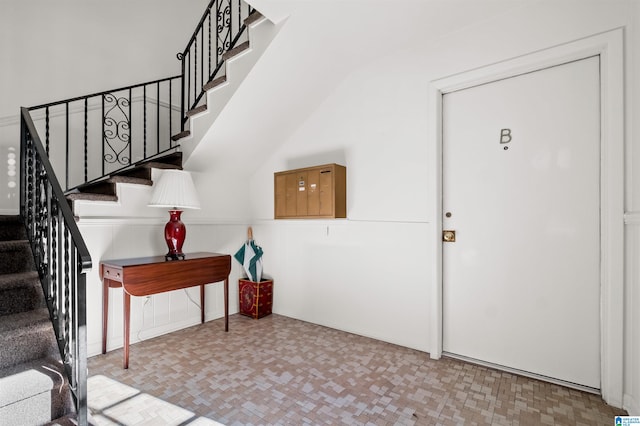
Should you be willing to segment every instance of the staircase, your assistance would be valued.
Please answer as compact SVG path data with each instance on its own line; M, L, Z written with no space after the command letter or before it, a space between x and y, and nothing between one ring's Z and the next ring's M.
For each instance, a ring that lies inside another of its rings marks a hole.
M185 162L189 159L191 155L202 142L215 143L215 141L206 141L206 134L234 95L279 31L281 27L272 23L255 9L243 22L247 29L247 40L239 44L222 55L223 63L222 75L211 80L203 85L204 95L197 105L185 112L188 127L183 131L173 136L172 141L180 143L180 148L184 155ZM207 161L204 157L198 161Z
M152 186L152 169L182 168L183 163L205 139L205 135L253 67L267 48L271 41L277 34L280 28L267 19L255 9L243 22L247 29L247 39L222 55L223 65L220 76L213 79L203 85L204 95L196 106L185 112L186 129L170 137L173 143L179 143L173 149L142 160L125 168L116 171L99 179L78 186L65 194L74 207L74 201L118 201L117 183L129 183ZM198 161L208 161L205 157L193 162L196 167ZM109 214L108 208L103 212ZM78 209L73 208L77 215Z
M193 70L202 69L202 57L196 40L202 40L198 30L182 55L183 75L22 110L21 216L0 216L0 252L3 256L0 273L0 426L67 425L86 424L86 336L84 307L77 309L75 303L84 305L85 273L92 262L73 219L83 216L76 201L118 201L118 183L152 186L155 169L182 169L183 162L193 151L262 54L279 29L255 10L250 16L242 20L248 31L240 31L228 50L223 53L220 74L217 69L208 83L202 76L189 74L191 66L188 58L194 58ZM144 121L141 130L118 133L122 129L133 129L134 114L130 110L124 118L108 116L116 107L140 101L144 104ZM171 91L178 78L182 83L182 124L176 127ZM88 158L89 140L103 145L100 163ZM185 96L198 81L202 81L202 95L193 103ZM84 125L70 127L81 130L80 136L70 138L68 123L83 116ZM54 170L49 159L61 159L54 151L66 146L66 159ZM212 1L200 24L207 23L210 32L211 21L225 15L211 13ZM156 114L157 129L149 128L149 145L147 139L147 115ZM117 143L127 143L106 154L104 148L111 143L115 133ZM114 212L108 203L96 203L102 215ZM108 156L116 160L116 170L104 172ZM134 145L130 136L144 134L144 144ZM161 103L161 87L168 88L168 103ZM69 140L82 140L84 145L69 149ZM99 137L87 125L100 122ZM108 134L106 126L116 123L118 130ZM170 136L171 143L161 141L160 133ZM157 140L157 147L151 147L152 134ZM65 293L66 300L57 297L58 291ZM82 312L70 320L62 316L73 316L78 312ZM66 254L62 249L71 251L71 259ZM155 100L146 93L156 93ZM109 101L114 105L104 110ZM103 172L93 178L101 167ZM69 296L75 305L69 306ZM102 102L102 110L96 107Z
M0 424L13 426L50 424L71 425L74 418L74 406L47 308L44 299L43 292L22 221L19 216L0 216L0 255L3 259L0 265L0 334L2 338L0 349Z

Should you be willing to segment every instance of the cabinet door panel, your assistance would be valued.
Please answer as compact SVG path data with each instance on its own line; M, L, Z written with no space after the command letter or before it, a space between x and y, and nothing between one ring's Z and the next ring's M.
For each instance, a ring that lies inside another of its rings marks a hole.
M286 216L286 201L287 197L286 182L286 175L275 175L275 218Z
M301 172L296 174L297 180L297 198L296 203L298 216L308 216L307 199L307 172Z
M286 206L285 210L286 212L286 216L297 216L297 205L298 183L296 174L286 174Z
M319 193L320 204L319 215L334 215L333 204L333 174L331 169L322 169L319 174L320 194Z
M320 215L320 170L317 169L313 170L309 170L307 174L307 205L308 209L307 214L310 216L316 216Z

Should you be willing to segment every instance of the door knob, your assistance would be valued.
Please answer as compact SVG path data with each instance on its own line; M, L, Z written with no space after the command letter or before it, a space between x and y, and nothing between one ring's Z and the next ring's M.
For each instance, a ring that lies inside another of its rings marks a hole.
M443 233L442 238L444 242L455 242L456 240L456 231L454 230L443 230Z

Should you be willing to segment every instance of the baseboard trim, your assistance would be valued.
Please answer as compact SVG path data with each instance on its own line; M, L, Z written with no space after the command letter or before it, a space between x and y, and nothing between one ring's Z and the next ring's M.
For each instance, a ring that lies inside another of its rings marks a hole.
M199 311L196 316L177 322L175 322L158 327L144 328L140 330L131 329L130 333L130 345L146 340L174 332L194 326L200 325ZM87 343L87 356L90 357L100 355L102 351L101 335L97 339ZM124 345L124 339L122 335L118 335L108 339L107 344L107 352L122 348ZM205 313L205 322L219 319L224 317L224 313L216 311L209 311ZM229 315L237 314L237 310L230 309ZM143 337L140 340L138 337L139 335ZM114 327L111 323L109 327Z

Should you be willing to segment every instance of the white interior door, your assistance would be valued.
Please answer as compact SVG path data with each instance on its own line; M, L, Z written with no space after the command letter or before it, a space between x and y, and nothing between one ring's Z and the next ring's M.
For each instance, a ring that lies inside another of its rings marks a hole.
M600 389L600 108L599 56L589 58L446 94L443 99L443 230L456 230L456 242L443 243L443 348L445 352L593 388Z

